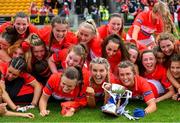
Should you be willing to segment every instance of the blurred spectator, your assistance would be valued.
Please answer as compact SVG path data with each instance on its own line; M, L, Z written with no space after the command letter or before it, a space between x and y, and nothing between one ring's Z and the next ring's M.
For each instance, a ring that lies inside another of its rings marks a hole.
M128 2L123 2L121 6L121 13L123 13L125 23L126 21L127 23L127 18L129 10L128 6Z
M35 15L38 14L38 10L37 3L35 2L31 2L30 9L30 11L31 15Z
M96 5L92 5L91 7L91 11L92 19L94 19L95 22L98 26L100 24L99 21L100 23L99 18L99 11Z
M47 5L46 7L45 5L41 7L39 11L40 15L47 15L49 11L48 10Z
M104 25L108 23L109 18L109 14L108 7L103 6L102 17L101 18L102 22Z
M170 0L168 4L169 9L171 14L173 18L173 22L174 20L174 16L175 10L174 1L172 0Z
M178 1L177 10L177 12L178 16L177 14L178 18L178 24L180 29L180 1Z
M70 14L70 12L69 7L67 2L64 2L63 9L60 11L59 16L67 17L65 18L68 19Z
M89 11L87 7L84 8L83 16L85 20L86 20L91 18L91 14L90 16Z

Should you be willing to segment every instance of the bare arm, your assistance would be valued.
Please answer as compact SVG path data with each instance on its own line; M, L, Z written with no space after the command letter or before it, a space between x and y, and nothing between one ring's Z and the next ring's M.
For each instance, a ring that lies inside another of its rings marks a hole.
M22 113L18 112L6 111L7 112L3 115L5 116L12 116L23 117L30 118L34 118L34 114L30 113Z
M4 83L1 79L0 84L0 85L3 91L2 98L5 103L7 103L7 104L12 110L16 110L17 107L14 103L9 96L9 95L6 90L5 87L5 81Z
M161 96L156 99L156 102L159 102L172 97L173 96L175 92L173 87L172 86L168 88L168 92Z
M49 67L52 73L58 73L58 71L54 60L52 54L51 57L49 57L48 61Z
M151 99L153 100L149 100L149 101L145 103L148 105L145 109L146 114L151 113L157 110L155 99Z
M140 30L140 27L136 25L132 25L134 26L132 36L132 40L133 38L136 42L138 38L138 34Z
M47 109L47 103L50 96L46 95L43 93L42 93L39 103L40 114L41 116L45 116L49 114L49 111Z
M38 81L37 80L33 80L30 84L34 89L34 94L33 99L31 103L33 105L37 105L42 91L42 87Z

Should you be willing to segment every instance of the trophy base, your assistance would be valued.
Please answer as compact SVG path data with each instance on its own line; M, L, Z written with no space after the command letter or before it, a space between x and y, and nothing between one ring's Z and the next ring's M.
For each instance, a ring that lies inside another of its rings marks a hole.
M104 114L113 115L111 116L116 116L117 118L118 114L117 113L108 111L103 111Z

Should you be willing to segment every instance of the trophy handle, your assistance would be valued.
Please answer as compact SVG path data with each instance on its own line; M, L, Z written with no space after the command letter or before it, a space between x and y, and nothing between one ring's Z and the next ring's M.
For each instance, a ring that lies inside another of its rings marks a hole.
M110 94L111 92L111 91L106 89L105 86L106 85L112 85L110 83L104 82L102 86L103 89Z

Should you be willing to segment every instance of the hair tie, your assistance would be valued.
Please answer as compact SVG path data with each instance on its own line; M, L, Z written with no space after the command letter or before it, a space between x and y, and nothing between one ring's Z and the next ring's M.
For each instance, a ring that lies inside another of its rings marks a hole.
M25 41L24 40L21 44L22 50L25 52L27 52L30 48L31 47L29 43Z

